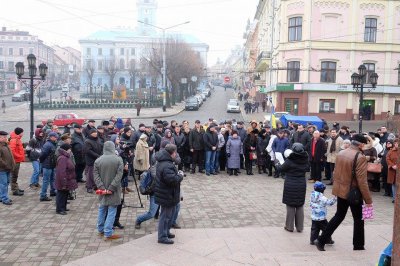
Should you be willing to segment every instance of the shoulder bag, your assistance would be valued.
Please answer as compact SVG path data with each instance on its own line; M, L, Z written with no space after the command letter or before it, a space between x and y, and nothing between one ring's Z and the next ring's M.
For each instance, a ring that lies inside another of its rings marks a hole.
M362 204L363 199L362 196L360 189L357 187L359 186L355 187L353 186L353 182L356 178L356 165L358 157L358 156L360 153L361 152L357 152L357 153L354 160L352 170L352 178L350 184L350 190L348 194L347 195L347 201L348 201L350 205L358 205Z

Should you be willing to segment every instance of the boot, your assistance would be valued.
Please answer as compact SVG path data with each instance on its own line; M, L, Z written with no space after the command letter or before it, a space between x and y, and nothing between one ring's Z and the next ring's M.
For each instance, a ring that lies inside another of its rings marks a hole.
M240 172L236 169L233 170L235 176L238 176L238 172Z
M260 166L258 166L258 174L262 174L262 167Z
M125 188L122 189L123 194L129 194L128 190Z
M233 170L232 169L228 169L228 175L231 176L233 175Z
M268 172L267 171L266 166L263 166L262 169L264 174Z
M126 191L129 192L133 192L133 190L128 187L126 187Z

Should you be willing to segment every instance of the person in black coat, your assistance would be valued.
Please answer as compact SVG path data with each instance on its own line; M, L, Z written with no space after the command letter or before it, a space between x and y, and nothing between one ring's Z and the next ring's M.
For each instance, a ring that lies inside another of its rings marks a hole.
M302 232L304 227L304 207L306 192L306 183L305 174L309 167L308 153L304 150L304 146L300 143L294 143L290 154L282 165L277 164L277 166L281 172L285 173L285 178L282 203L286 204L287 213L286 216L286 221L284 229L290 232L294 232L294 224L298 232Z
M299 124L297 128L297 130L293 135L292 139L291 140L291 145L293 145L295 143L301 143L306 151L310 151L311 135L305 130L303 125Z
M309 157L311 168L311 175L310 180L312 180L312 182L321 181L321 166L324 159L324 157L326 150L325 142L320 136L320 135L319 131L314 131L312 141L311 139L311 144L310 148Z
M217 124L211 123L207 129L206 133L203 135L205 154L206 152L206 159L205 163L206 171L206 175L210 175L211 174L216 175L215 168L214 169L216 155L216 151L218 146L218 135L215 128Z
M93 193L95 188L94 176L93 173L94 167L94 163L98 157L99 158L102 154L103 147L98 139L97 133L98 134L96 129L92 129L88 132L88 136L84 144L84 149L86 166L85 170L86 178L86 184L87 192L89 193Z
M76 124L74 126L74 132L71 136L72 140L71 147L72 145L72 152L74 156L75 164L75 169L76 181L84 183L83 179L83 172L85 168L85 164L84 143L84 137L82 133L82 128L80 125Z
M192 169L191 173L194 174L196 169L196 165L197 163L198 167L200 173L204 173L204 143L203 136L205 133L203 128L199 120L195 120L195 126L191 131L189 134L189 141L190 151L192 154Z
M170 229L172 225L173 216L175 213L175 209L180 200L180 184L183 179L183 172L177 170L174 164L174 160L177 155L177 149L175 144L167 144L165 149L159 151L159 155L157 157L156 181L154 197L155 195L155 203L161 206L160 216L158 230L158 243L167 244L171 244L175 243L170 239L176 236L170 233Z
M257 137L259 132L258 129L253 129L246 137L246 138L243 143L244 156L246 171L247 175L253 175L252 167L253 165L253 158L249 158L251 153L256 153L257 144L258 140Z

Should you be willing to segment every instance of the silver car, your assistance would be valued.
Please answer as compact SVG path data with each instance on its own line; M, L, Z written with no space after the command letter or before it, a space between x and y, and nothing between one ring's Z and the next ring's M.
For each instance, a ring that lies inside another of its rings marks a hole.
M234 99L230 99L227 105L227 111L228 113L232 112L236 112L240 113L241 111L240 106L238 100Z

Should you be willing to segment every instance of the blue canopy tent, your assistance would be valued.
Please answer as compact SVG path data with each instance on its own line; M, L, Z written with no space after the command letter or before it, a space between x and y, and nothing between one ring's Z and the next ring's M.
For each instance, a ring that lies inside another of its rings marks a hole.
M319 117L315 116L301 116L287 115L283 115L280 119L280 120L285 127L287 127L289 121L306 126L310 123L318 128L318 130L322 129L324 125L324 123Z

